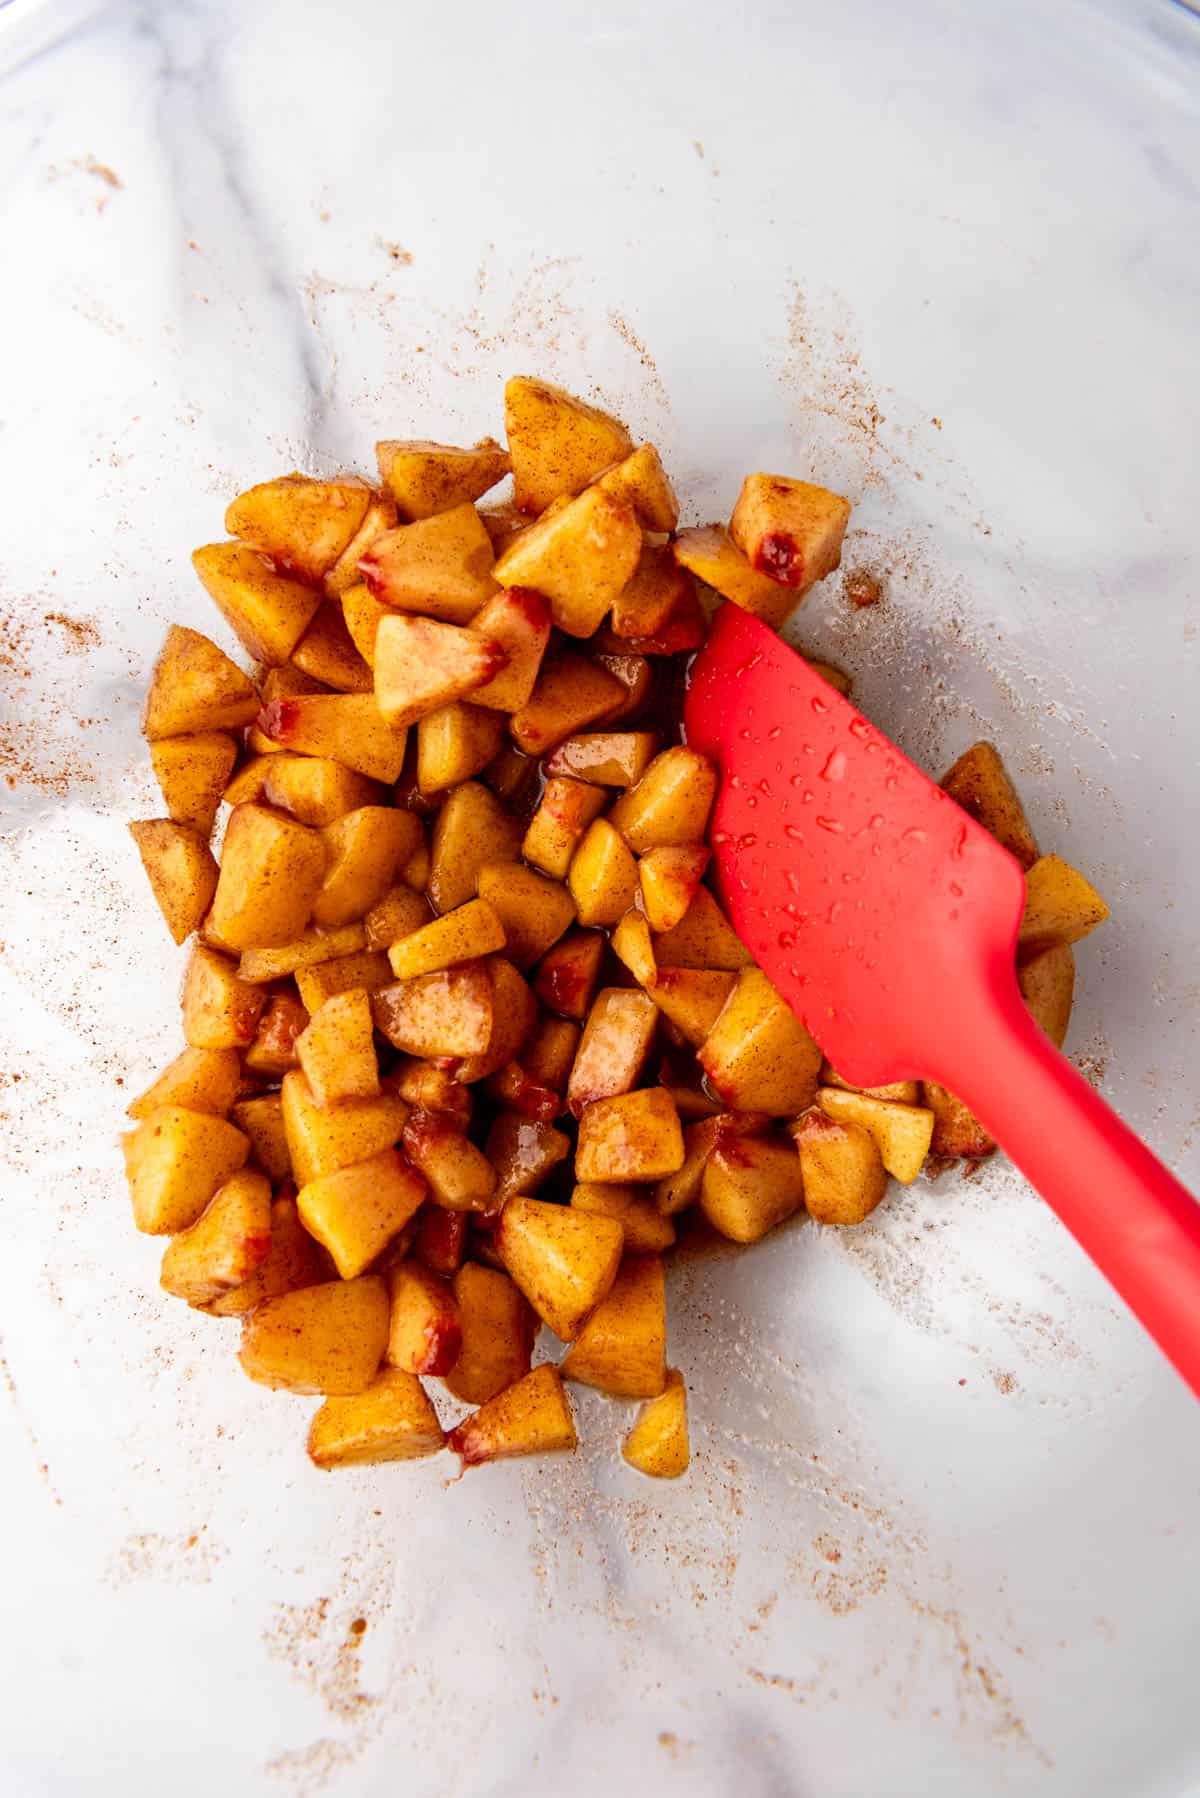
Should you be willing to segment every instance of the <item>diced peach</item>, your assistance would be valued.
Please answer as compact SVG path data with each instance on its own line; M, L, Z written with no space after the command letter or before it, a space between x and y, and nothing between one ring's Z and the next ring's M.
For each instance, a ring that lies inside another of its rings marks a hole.
M265 1300L245 1319L239 1359L249 1378L275 1389L346 1396L363 1392L375 1378L387 1344L389 1307L385 1282L375 1275L352 1280L328 1282L295 1290Z
M209 1302L201 1308L213 1315L244 1315L264 1300L302 1287L319 1284L324 1277L317 1247L301 1225L293 1196L283 1193L272 1202L270 1210L270 1246L266 1258L245 1282Z
M359 652L348 631L340 602L326 598L293 654L293 664L328 689L342 693L370 694L373 690L372 669Z
M507 1270L539 1316L564 1342L574 1340L585 1320L611 1289L620 1262L623 1242L622 1226L613 1219L522 1196L511 1199L502 1212L494 1242Z
M777 629L799 601L793 590L779 586L774 579L756 569L723 527L713 524L682 530L672 544L672 551L679 564L724 598L759 617Z
M867 1094L836 1087L818 1089L817 1101L823 1113L840 1122L852 1122L866 1130L875 1143L887 1172L904 1184L911 1184L916 1178L929 1151L935 1122L933 1112L926 1108L884 1100Z
M678 527L678 505L657 450L649 443L642 445L596 478L596 485L620 501L633 507L643 528L655 532L672 532Z
M485 1153L496 1174L496 1185L492 1207L499 1208L515 1195L532 1193L540 1187L558 1165L569 1157L571 1150L570 1138L547 1123L509 1112L500 1112L493 1121L486 1140Z
M325 876L312 908L315 925L333 929L366 915L390 888L422 837L420 819L393 807L363 807L344 815L322 832L326 858Z
M183 1029L186 1042L193 1048L214 1050L246 1047L254 1040L260 1014L266 1001L266 993L240 979L237 963L211 949L198 945L192 951L185 976L182 1003Z
M545 1363L505 1389L451 1431L446 1444L461 1457L463 1469L497 1459L575 1449L577 1439L571 1414L557 1369Z
M506 956L520 969L528 968L543 956L575 920L575 905L566 887L512 861L482 866L477 877L478 903L486 903L502 926L502 940L491 948L506 947Z
M761 1111L777 1116L795 1117L813 1102L822 1057L818 1046L760 969L748 968L741 972L736 986L699 1053L699 1061L715 1091L733 1109Z
M249 1142L241 1131L223 1118L166 1105L154 1111L123 1137L125 1166L136 1228L149 1234L174 1234L195 1224L218 1188L247 1161Z
M263 664L279 665L287 661L310 624L321 602L320 590L272 571L257 553L240 542L210 544L194 551L192 563L203 585L248 653Z
M525 859L556 879L565 878L576 848L589 825L603 809L608 797L603 789L570 778L551 778L547 782L540 801L526 832L522 849Z
M672 1478L681 1476L687 1469L690 1459L686 1388L680 1374L675 1370L668 1370L664 1392L644 1404L622 1447L622 1456L630 1466L651 1477Z
M283 1112L282 1095L278 1092L254 1095L240 1100L232 1107L232 1121L249 1138L252 1162L275 1183L292 1179L292 1167Z
M479 515L488 533L495 554L498 558L513 540L531 524L529 513L522 512L511 500L478 507Z
M536 1023L537 1007L533 994L520 973L505 956L491 955L485 963L492 982L492 1027L484 1050L461 1059L455 1066L455 1077L464 1084L485 1079L520 1054Z
M860 1088L839 1074L827 1060L822 1063L819 1077L821 1086L834 1086L857 1092L864 1092L875 1098L894 1101L902 1104L917 1105L921 1103L921 1091L919 1081L903 1081L885 1084L876 1087Z
M389 1270L388 1281L391 1308L387 1358L388 1365L413 1375L446 1375L453 1367L459 1355L462 1339L458 1302L449 1283L410 1258Z
M1066 1036L1072 1010L1075 970L1073 951L1069 945L1061 945L1044 950L1025 962L1018 970L1018 982L1028 1010L1057 1047L1061 1048Z
M1018 957L1023 960L1050 948L1075 944L1109 917L1109 907L1083 875L1057 855L1043 855L1031 866L1026 875L1026 902L1018 937Z
M402 883L394 886L367 912L364 922L366 947L378 951L385 950L430 922L432 913L425 895Z
M604 654L622 653L654 658L686 654L702 646L708 632L708 622L693 582L680 591L667 618L654 633L623 637L608 628L601 629L593 640L595 648Z
M378 1096L345 1102L331 1109L318 1106L303 1073L295 1069L284 1076L282 1084L283 1114L290 1157L296 1181L303 1186L353 1164L366 1161L398 1142L409 1108L393 1093L381 1092Z
M218 866L204 837L191 828L166 819L134 822L128 826L162 916L175 943L182 944L200 925L209 908L218 883Z
M429 1057L458 1057L480 1053L487 1048L493 1025L493 986L488 967L482 960L460 964L384 987L373 996L374 1024L393 1046L408 1054Z
M362 585L358 564L379 537L396 526L398 519L397 506L390 496L379 492L372 492L361 523L351 540L324 577L324 587L327 595L339 599L351 590Z
M499 645L507 657L507 664L492 679L473 693L473 703L508 713L517 713L528 704L536 683L551 631L551 613L548 601L539 593L530 588L515 586L496 593L472 620L473 629Z
M326 482L294 473L251 487L230 503L225 516L225 530L265 556L282 571L309 582L320 581L350 543L362 523L372 496L369 487L355 476Z
M340 1168L303 1184L298 1192L298 1211L307 1231L329 1252L342 1279L350 1280L364 1272L422 1205L427 1191L425 1179L413 1168L406 1155L396 1148L386 1148L366 1159Z
M632 851L640 856L658 848L702 843L717 785L717 771L710 759L684 746L674 746L655 757L635 787L618 799L610 815L613 826L622 834Z
M239 966L239 975L244 980L256 983L275 981L297 972L301 969L355 953L364 947L364 931L361 923L353 922L331 929L311 928L289 943L267 948L252 948L244 951Z
M451 1211L433 1204L426 1204L418 1215L417 1229L412 1248L413 1257L426 1268L450 1278L463 1263L467 1237L468 1214Z
M551 775L567 776L596 785L614 787L630 787L639 780L652 758L657 747L657 739L652 732L610 732L578 734L567 739L545 760L546 772Z
M449 1210L467 1212L486 1212L494 1208L498 1180L496 1171L488 1158L445 1113L414 1111L406 1122L403 1137L403 1146L411 1162L425 1178L433 1201Z
M691 904L681 920L673 929L655 936L653 940L654 952L660 970L666 967L737 971L751 967L752 958L707 888L701 885L697 889Z
M437 912L445 913L475 897L479 868L498 861L515 860L520 852L521 827L484 785L470 781L449 794L434 823L427 894Z
M577 1179L593 1182L655 1182L681 1168L684 1160L684 1144L679 1118L672 1100L662 1088L650 1088L599 1101L588 1106L581 1115L576 1160Z
M472 1119L473 1103L470 1092L445 1069L432 1062L413 1057L402 1057L383 1079L383 1088L394 1092L414 1109L446 1116L463 1132L467 1130Z
M614 724L633 717L645 709L650 700L654 684L654 677L651 663L644 655L606 652L594 654L595 663L617 679L625 690L625 697L620 707L608 715L608 722Z
M883 1199L887 1186L887 1174L877 1146L870 1132L854 1121L828 1116L822 1111L807 1113L794 1127L792 1132L798 1153L806 1208L815 1221L828 1225L851 1226L861 1223Z
M331 997L360 987L373 994L389 983L391 976L387 956L381 952L364 950L303 967L297 971L296 980L301 1000L310 1014L316 1012Z
M471 779L489 765L502 748L504 741L504 722L501 714L464 701L453 701L421 717L417 726L417 777L421 793L428 795L437 794Z
M364 582L349 587L341 596L342 613L348 634L354 646L367 666L374 670L376 638L380 622L393 614L393 609L375 597Z
M241 1077L241 1061L234 1048L201 1049L188 1047L180 1054L147 1089L126 1107L129 1118L139 1121L163 1106L176 1106L221 1117L228 1113L238 1093Z
M298 1065L296 1041L310 1023L308 1013L296 994L282 991L271 996L260 1022L254 1041L246 1051L245 1065L248 1072L270 1079L277 1079L290 1069Z
M507 664L506 652L495 642L472 629L422 617L396 614L381 621L375 639L375 669L376 701L385 718L396 729L417 721L426 714L467 695L491 680Z
M657 1027L658 1014L654 1002L642 992L610 987L600 992L592 1004L567 1088L568 1106L577 1119L592 1102L631 1091L636 1085L648 1058Z
M240 949L289 943L303 932L325 872L325 852L320 838L314 831L279 813L253 804L235 807L226 832L220 874L212 907L212 923L224 941Z
M290 813L300 823L322 829L355 810L378 805L383 795L379 784L333 758L304 754L282 753L264 759L259 792L240 790L242 775L237 776L224 795L230 805L256 799ZM243 775L251 775L253 766L248 763Z
M423 440L384 440L375 445L380 478L408 519L421 519L448 512L482 496L509 472L511 465L508 453L491 438L483 439L472 448L461 448Z
M922 1091L925 1106L934 1113L934 1125L930 1148L931 1155L940 1160L966 1159L974 1161L989 1157L997 1148L996 1142L965 1104L944 1087L932 1082L924 1082Z
M560 1365L560 1375L622 1398L649 1398L663 1392L666 1380L666 1297L662 1259L656 1254L626 1254L608 1293L592 1312Z
M766 1114L745 1112L719 1112L690 1123L684 1131L685 1159L678 1170L659 1181L654 1191L654 1204L661 1214L670 1217L687 1208L699 1198L704 1170L713 1151L721 1143L742 1136L761 1136L769 1129L770 1121Z
M251 721L258 710L258 698L250 679L207 637L182 625L171 625L155 666L143 720L143 733L151 742L191 733L233 730Z
M631 908L621 918L612 934L611 945L614 952L642 986L648 987L654 984L657 977L656 957L648 923L643 913Z
M687 1041L697 1047L704 1043L712 1031L736 984L736 975L726 971L677 968L658 969L654 983L647 989L654 1006L673 1023Z
M378 536L358 565L365 583L375 597L393 608L458 625L467 623L496 590L492 574L494 554L488 535L472 504L464 504L434 516L404 525Z
M375 1052L370 1000L365 990L358 987L329 998L312 1017L295 1045L298 1059L318 1106L334 1106L345 1100L367 1098L379 1093L378 1065Z
M402 936L390 946L389 957L393 974L401 981L488 955L505 947L505 929L495 910L484 899L476 899Z
M652 849L639 860L638 869L642 906L652 930L659 933L668 932L680 923L694 900L710 858L708 845L698 844Z
M626 690L611 673L585 657L568 650L552 651L545 657L530 699L512 718L510 730L517 746L529 755L542 755L567 737L593 723L600 722L624 706Z
M220 1188L197 1221L172 1239L164 1254L160 1276L161 1288L193 1305L207 1305L247 1281L266 1259L270 1249L271 1186L265 1175L242 1168Z
M752 566L788 590L796 601L840 564L842 544L851 509L850 502L830 490L788 477L759 473L746 476L730 521L730 536Z
M709 1221L722 1234L739 1243L755 1243L804 1204L804 1183L799 1159L787 1143L768 1137L735 1136L722 1132L706 1163L701 1181L700 1204Z
M622 1226L625 1250L632 1253L659 1253L675 1243L676 1230L670 1216L660 1212L644 1188L629 1184L599 1184L580 1181L574 1188L570 1203L574 1209L615 1219Z
M373 780L389 783L398 780L403 766L406 739L404 726L409 720L386 714L375 694L335 693L297 696L273 702L259 713L258 724L264 734L286 747L304 754L329 758Z
M450 1394L467 1404L481 1405L527 1374L537 1324L530 1305L505 1272L467 1262L454 1276L453 1285L461 1326L461 1347L455 1364L444 1378Z
M505 429L511 455L515 503L524 512L540 513L558 497L578 493L589 481L632 455L634 446L624 426L612 416L549 383L532 377L521 376L510 379L505 388Z
M589 488L560 509L552 509L511 543L493 567L494 578L503 586L533 588L549 601L554 624L566 634L584 639L594 634L611 605L632 577L642 550L642 532L632 508L618 501L598 487Z
M599 931L571 930L544 957L535 980L534 989L537 999L550 1010L564 1017L580 1021L586 1017L597 983L605 946L604 936Z
M237 756L237 743L229 732L207 731L161 739L150 744L152 767L170 817L176 823L193 829L207 840L212 830L224 789L232 772Z
M996 747L988 741L979 741L964 752L942 779L941 786L953 800L1017 858L1027 871L1038 858L1039 849L1015 786Z
M281 666L266 668L262 673L260 708L280 699L329 691L322 682L301 670L292 661ZM246 748L256 757L285 754L282 747L260 731L255 722L251 721L245 737ZM255 797L253 793L243 797Z
M694 583L691 575L676 562L669 547L644 544L635 572L627 585L612 603L612 630L616 636L625 639L653 636L664 627L681 601L694 600Z
M434 1410L418 1379L399 1370L385 1370L368 1388L356 1395L327 1397L312 1419L307 1444L309 1457L318 1468L373 1464L421 1458L440 1451L445 1445L445 1436Z

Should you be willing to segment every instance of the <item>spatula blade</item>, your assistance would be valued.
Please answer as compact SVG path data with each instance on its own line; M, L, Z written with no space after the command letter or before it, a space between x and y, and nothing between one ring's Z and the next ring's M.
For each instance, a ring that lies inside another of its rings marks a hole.
M935 1071L939 1013L978 988L981 965L1011 962L1025 898L1020 865L766 624L725 602L691 671L684 717L690 745L715 758L723 773L710 831L719 891L740 937L843 1075L860 1085L874 1085Z

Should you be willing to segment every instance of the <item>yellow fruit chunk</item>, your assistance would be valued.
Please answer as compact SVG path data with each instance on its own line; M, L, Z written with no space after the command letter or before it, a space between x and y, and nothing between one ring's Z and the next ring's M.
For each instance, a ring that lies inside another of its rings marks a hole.
M389 1308L385 1282L375 1275L352 1280L321 1283L264 1300L245 1320L239 1358L244 1371L256 1382L277 1389L342 1396L362 1393L374 1381L387 1344Z
M322 599L319 590L272 571L255 551L238 542L210 544L194 551L192 561L197 575L250 656L271 666L286 663L313 619Z
M217 886L218 867L205 839L198 832L169 820L153 820L132 823L128 826L160 910L175 943L181 945L205 918Z
M388 494L372 492L368 506L358 530L324 578L324 589L330 597L340 598L352 589L363 584L357 564L382 534L394 528L398 521L397 505Z
M398 613L380 621L375 640L375 696L382 714L396 730L418 720L426 714L465 696L494 678L506 664L505 653L497 643L470 628L427 618Z
M730 536L755 569L791 591L793 604L840 564L842 544L851 509L850 502L828 489L788 477L755 472L745 478L730 521Z
M1072 944L1082 939L1108 918L1110 909L1084 876L1056 855L1045 855L1032 865L1026 874L1026 903L1018 937L1018 957L1027 959L1048 949Z
M430 921L431 913L429 905L423 894L404 884L394 886L370 909L364 920L366 944L370 950L386 950Z
M461 1328L461 1345L454 1365L445 1375L445 1385L453 1396L466 1404L482 1405L528 1373L537 1323L529 1303L505 1272L468 1262L454 1274L453 1285Z
M173 1238L164 1254L160 1276L161 1288L193 1305L208 1305L242 1284L251 1277L268 1257L271 1244L271 1186L264 1174L242 1168L220 1188L196 1223Z
M547 382L526 375L510 378L505 389L505 431L511 455L515 503L524 512L540 513L560 496L579 493L591 480L632 455L634 447L626 429L617 419Z
M681 1376L676 1370L668 1370L665 1391L644 1403L622 1446L622 1456L630 1466L651 1477L675 1478L686 1472L690 1458L686 1389Z
M892 1100L902 1104L917 1105L921 1103L921 1091L919 1081L901 1081L874 1087L858 1087L838 1073L829 1062L824 1061L820 1073L820 1085L825 1086L834 1086L865 1093L872 1097L884 1100Z
M568 870L567 882L581 925L607 926L617 924L632 904L637 891L637 864L618 832L607 818L597 818L591 824L579 844Z
M227 732L207 731L161 739L151 744L151 760L154 773L171 819L196 831L206 840L211 833L221 799L237 758L237 743Z
M903 1184L911 1184L916 1178L929 1151L934 1125L934 1114L926 1108L896 1103L838 1087L821 1087L817 1094L817 1101L823 1113L840 1121L851 1121L866 1129L876 1144L886 1171Z
M249 804L235 807L226 832L220 874L212 904L212 924L226 944L239 949L289 943L304 931L324 876L325 850L316 832L273 810Z
M623 1248L623 1232L617 1220L521 1196L510 1199L503 1211L493 1242L507 1272L544 1322L564 1341L572 1341L595 1306L606 1296L616 1276Z
M699 886L684 917L672 930L656 935L653 940L655 958L660 968L717 969L736 972L751 967L752 958L707 888Z
M597 662L568 650L555 650L545 657L532 693L527 703L513 715L510 728L514 742L525 754L538 757L575 732L611 716L623 708L627 691L620 681Z
M656 848L702 843L717 785L717 771L710 759L684 746L674 746L655 757L636 786L618 800L609 816L635 855L644 855Z
M654 1002L642 992L609 987L598 993L591 1007L570 1076L566 1095L569 1108L577 1118L593 1102L632 1091L642 1073L656 1034L658 1013Z
M666 1300L662 1258L655 1254L627 1254L606 1297L592 1312L559 1368L563 1378L578 1381L618 1397L647 1398L663 1392L666 1376Z
M411 612L459 625L469 622L496 590L492 574L494 554L488 533L472 505L464 504L414 523L404 524L378 537L358 565L364 581L375 598L402 612Z
M473 629L499 645L507 657L507 663L491 680L472 694L473 703L510 713L518 712L528 703L535 686L551 631L551 611L547 600L541 594L519 585L497 592L482 608L472 621Z
M338 559L361 526L372 496L366 484L355 477L324 481L292 474L256 485L241 494L228 506L224 520L227 532L270 558L281 571L310 582L319 581Z
M792 1129L803 1179L804 1199L809 1213L818 1223L851 1227L862 1222L885 1197L888 1176L874 1134L853 1118L828 1115L823 1111L809 1112Z
M694 606L696 602L694 578L675 561L669 546L644 543L638 564L630 581L612 603L611 629L616 637L629 640L652 638L668 627L672 617L682 605Z
M421 821L412 814L394 807L361 807L342 816L322 831L326 857L326 873L313 905L313 921L318 927L335 928L365 916L398 879L399 871L422 839Z
M545 1363L494 1397L449 1433L447 1445L460 1456L464 1468L503 1458L575 1449L577 1441L573 1420L557 1369Z
M300 1186L296 1202L305 1228L329 1252L342 1279L351 1280L363 1272L382 1252L415 1213L426 1198L427 1185L400 1150L387 1148L365 1160L344 1166Z
M692 904L710 859L710 851L704 843L673 847L661 847L651 850L640 859L638 869L642 908L653 931L666 934L680 923Z
M576 1160L576 1176L583 1181L612 1182L652 1182L677 1171L684 1162L684 1145L678 1113L669 1095L661 1088L651 1088L602 1100L588 1106L581 1115Z
M325 1001L336 994L360 987L373 994L387 984L390 978L390 969L386 955L380 952L362 951L324 960L301 968L296 972L296 981L302 1003L310 1013L315 1013Z
M261 793L237 790L244 776L249 776L255 764L248 764L226 791L226 800L232 804L261 798L263 802L287 811L301 823L324 829L352 811L378 804L383 792L377 783L333 758L304 754L283 753L263 759Z
M265 735L289 750L334 761L369 779L389 783L398 780L403 766L406 743L405 720L390 717L371 693L333 693L294 696L271 702L259 714L258 725Z
M296 1181L302 1186L391 1148L400 1138L408 1108L395 1094L384 1092L373 1098L347 1101L334 1108L318 1107L304 1074L296 1069L285 1075L282 1084L283 1115L288 1149Z
M239 1100L232 1108L232 1121L249 1139L251 1150L251 1161L274 1182L291 1181L293 1171L288 1147L281 1093L275 1092Z
M365 937L363 925L358 921L330 929L311 928L291 942L270 948L251 948L243 952L238 970L241 979L255 983L279 980L306 968L354 954L363 948Z
M672 551L678 563L723 597L777 629L798 602L795 593L778 585L771 577L755 569L724 528L714 524L685 529L673 540Z
M245 1134L224 1119L167 1105L152 1112L123 1138L125 1166L136 1228L148 1234L175 1234L194 1225L219 1187L246 1162L250 1146Z
M380 622L385 618L393 615L393 609L373 596L365 583L358 582L343 592L341 598L343 616L350 639L367 666L373 670L375 657L375 645Z
M1015 786L996 747L988 741L979 741L963 753L942 780L941 785L953 800L1019 860L1023 868L1029 869L1038 858L1038 846Z
M742 1136L762 1136L771 1122L764 1114L745 1112L719 1112L690 1123L684 1131L685 1158L680 1168L657 1183L653 1195L655 1207L663 1216L670 1217L686 1209L699 1198L705 1168L711 1155L720 1143Z
M419 519L446 512L481 497L510 471L511 463L507 452L491 438L484 438L472 448L455 447L424 440L381 440L375 447L381 482L386 486L406 518Z
M294 1199L282 1195L273 1201L270 1211L270 1248L266 1259L242 1285L212 1300L201 1308L213 1315L244 1315L264 1300L306 1286L318 1284L325 1277L316 1246L301 1225Z
M250 680L211 640L185 626L171 625L153 673L143 724L144 735L152 741L193 733L233 730L250 722L258 711L258 697Z
M605 948L605 938L599 931L572 930L555 945L542 960L535 982L537 999L550 1010L564 1017L581 1021L586 1017L594 993Z
M375 1026L399 1051L429 1058L468 1056L481 1053L488 1047L494 1020L493 984L486 963L474 960L383 987L374 996L372 1006Z
M530 1194L543 1184L555 1167L568 1158L571 1151L570 1138L546 1122L511 1112L501 1112L494 1119L487 1136L485 1153L496 1173L497 1181L493 1203L496 1208L503 1206L512 1196Z
M424 715L417 724L417 783L422 795L439 793L469 780L489 765L504 746L505 734L503 717L498 713L464 701L453 701Z
M297 1057L318 1106L329 1107L348 1099L368 1098L380 1092L370 1000L365 990L358 987L328 998L314 1015L296 1042Z
M648 923L643 913L632 908L624 914L612 934L611 945L614 952L641 985L648 987L655 983L657 972L656 957Z
M448 1282L412 1259L405 1259L389 1270L388 1281L391 1311L386 1359L390 1366L412 1375L444 1375L452 1369L458 1357L462 1337L458 1303Z
M217 1116L226 1116L237 1096L241 1079L241 1060L233 1048L203 1049L189 1047L184 1050L147 1089L127 1106L127 1116L139 1121L161 1106L173 1106Z
M520 974L506 958L493 954L484 962L492 985L492 1023L485 1048L466 1057L456 1066L456 1078L464 1084L485 1079L503 1067L520 1053L533 1030L537 1017L537 1006L532 993Z
M432 1200L447 1210L463 1212L485 1212L493 1210L498 1181L497 1172L485 1154L469 1140L454 1119L443 1114L420 1111L412 1114L405 1125L403 1147L411 1162L427 1182Z
M588 826L604 808L608 797L604 790L573 779L553 777L547 781L540 801L527 829L522 847L523 858L549 875L560 880L565 878L576 848Z
M615 499L633 507L643 528L655 532L673 532L678 526L678 505L657 450L647 442L596 478L596 485Z
M504 948L506 940L504 927L492 906L483 899L477 899L425 924L390 945L389 958L393 974L400 980L406 980L478 958Z
M255 1039L246 1052L245 1063L246 1071L270 1079L278 1079L285 1072L297 1065L296 1041L309 1023L309 1015L296 994L282 991L272 996L261 1019Z
M701 1046L710 1034L736 983L736 976L729 971L663 967L658 971L653 983L648 989L650 1000L692 1045Z
M327 1397L313 1418L308 1437L308 1456L318 1468L375 1464L420 1458L439 1452L445 1445L445 1437L435 1412L418 1379L408 1373L387 1369L364 1391L356 1395Z
M1018 982L1029 1011L1054 1044L1061 1049L1066 1036L1072 1010L1075 970L1073 952L1068 944L1041 951L1018 968Z
M575 1186L570 1202L573 1209L611 1218L621 1224L625 1249L632 1253L659 1253L674 1244L677 1231L669 1216L660 1213L644 1189L633 1185L599 1184L582 1181Z
M207 947L198 944L192 951L186 971L182 999L183 1032L186 1042L193 1048L211 1050L247 1047L254 1039L260 1014L266 1002L266 993L240 978L237 963Z
M658 740L654 733L645 731L617 732L582 733L568 738L546 759L545 770L549 775L567 776L599 786L628 787L640 780L654 754Z
M755 1243L804 1204L804 1185L800 1163L792 1147L774 1138L720 1135L705 1165L700 1188L700 1206L711 1223L722 1235L741 1243Z
M734 990L697 1056L714 1090L730 1109L758 1111L781 1117L795 1117L813 1102L822 1058L817 1044L760 970L750 967L742 971Z
M348 630L341 603L327 598L322 603L307 631L293 652L292 664L321 685L342 694L370 694L373 690L373 676L371 667L358 651Z
M520 970L533 966L562 935L575 920L575 904L566 887L514 862L486 864L476 877L480 903L486 903L501 924L502 940L490 947L506 947L507 956Z
M554 626L573 637L592 637L609 609L634 574L642 549L642 532L633 509L593 486L560 508L547 513L514 540L496 562L492 575L502 586L534 589L549 601Z

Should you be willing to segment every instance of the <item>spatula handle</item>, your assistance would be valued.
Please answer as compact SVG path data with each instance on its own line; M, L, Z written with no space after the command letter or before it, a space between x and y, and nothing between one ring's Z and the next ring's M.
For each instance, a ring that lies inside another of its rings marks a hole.
M1200 1205L1052 1045L1025 1008L1009 964L993 966L988 981L990 1003L963 1008L963 1027L972 1039L961 1054L936 1074L975 1113L1083 1247L1194 1390L1200 1395Z

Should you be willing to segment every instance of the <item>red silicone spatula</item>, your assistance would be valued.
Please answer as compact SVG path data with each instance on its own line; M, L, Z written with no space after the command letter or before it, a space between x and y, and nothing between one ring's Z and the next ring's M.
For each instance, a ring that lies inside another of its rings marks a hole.
M1200 1206L1055 1049L1026 1011L1014 973L1015 944L1024 902L1023 872L1015 860L762 622L726 602L693 669L685 710L688 741L717 760L723 775L710 829L719 889L739 935L843 1076L861 1086L925 1077L947 1086L967 1104L1052 1207L1191 1385L1200 1394Z

